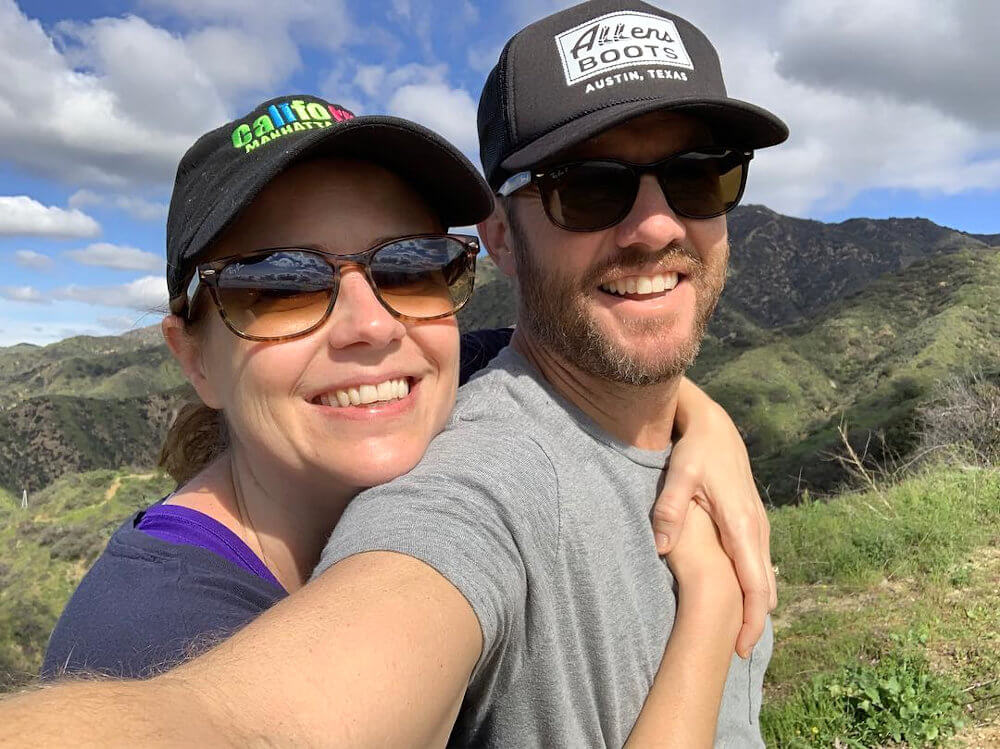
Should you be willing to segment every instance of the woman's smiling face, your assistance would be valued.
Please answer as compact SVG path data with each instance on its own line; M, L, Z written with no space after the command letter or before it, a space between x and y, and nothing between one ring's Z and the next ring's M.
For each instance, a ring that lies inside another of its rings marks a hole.
M458 378L459 334L455 318L405 324L391 316L379 302L360 268L343 268L334 311L320 328L301 338L277 342L255 342L242 339L227 329L205 294L200 305L204 319L195 329L199 373L191 378L205 403L224 412L233 446L253 468L288 478L288 487L329 485L336 492L381 484L408 471L418 463L432 438L442 429L454 404ZM335 253L354 254L392 237L442 231L440 221L412 187L391 172L367 162L325 159L298 164L273 179L214 245L207 259L243 254L271 247L320 247ZM354 390L363 397L377 392L380 400L364 405L341 407L336 404Z

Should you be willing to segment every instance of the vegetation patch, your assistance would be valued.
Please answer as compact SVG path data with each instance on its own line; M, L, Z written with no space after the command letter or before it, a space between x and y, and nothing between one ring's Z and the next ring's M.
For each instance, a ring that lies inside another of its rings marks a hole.
M926 657L917 649L895 637L893 647L877 656L873 662L844 666L834 672L816 676L777 706L766 708L763 722L767 746L796 747L846 746L864 748L894 743L917 747L937 746L963 727L963 695L958 685L951 678L932 671Z
M762 725L770 747L937 745L960 728L955 740L974 746L1000 745L1000 732L987 728L1000 720L1000 483L1000 469L930 465L894 486L844 495L828 502L811 500L802 506L772 511L773 555L779 571L780 604L774 618L776 647L766 680Z

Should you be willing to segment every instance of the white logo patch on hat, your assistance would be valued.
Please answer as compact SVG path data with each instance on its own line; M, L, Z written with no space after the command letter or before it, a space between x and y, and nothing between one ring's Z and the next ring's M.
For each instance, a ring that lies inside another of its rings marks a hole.
M588 21L558 35L555 39L562 61L568 86L612 70L638 66L665 65L693 70L694 66L673 22L660 16L632 11L624 11L608 14Z

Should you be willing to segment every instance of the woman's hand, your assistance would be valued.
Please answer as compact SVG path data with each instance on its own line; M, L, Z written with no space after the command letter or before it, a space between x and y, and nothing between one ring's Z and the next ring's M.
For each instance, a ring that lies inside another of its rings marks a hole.
M737 610L742 604L742 594L732 561L722 547L717 528L708 514L697 502L690 500L683 532L666 556L666 560L678 584L679 598L698 601L713 600L725 605L730 611Z
M681 438L674 443L664 485L653 511L653 529L659 554L669 554L681 537L692 498L706 511L718 528L722 547L731 559L743 592L743 624L736 645L737 652L745 658L763 633L766 616L777 604L776 584L769 550L770 528L767 516L754 482L746 449L739 431L721 407L685 378L680 385L675 426Z
M625 747L713 747L721 701L736 639L742 620L741 605L742 593L730 559L721 547L715 525L704 510L692 502L683 531L666 558L679 584L677 612L661 664L643 707Z

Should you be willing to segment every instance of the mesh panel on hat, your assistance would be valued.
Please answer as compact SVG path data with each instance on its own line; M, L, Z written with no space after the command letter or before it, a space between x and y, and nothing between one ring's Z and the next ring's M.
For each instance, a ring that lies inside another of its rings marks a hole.
M478 120L481 149L480 155L486 177L491 186L496 189L502 181L497 173L501 161L511 148L506 112L506 104L505 100L507 65L508 45L504 49L497 64L491 72L484 87L480 103Z

